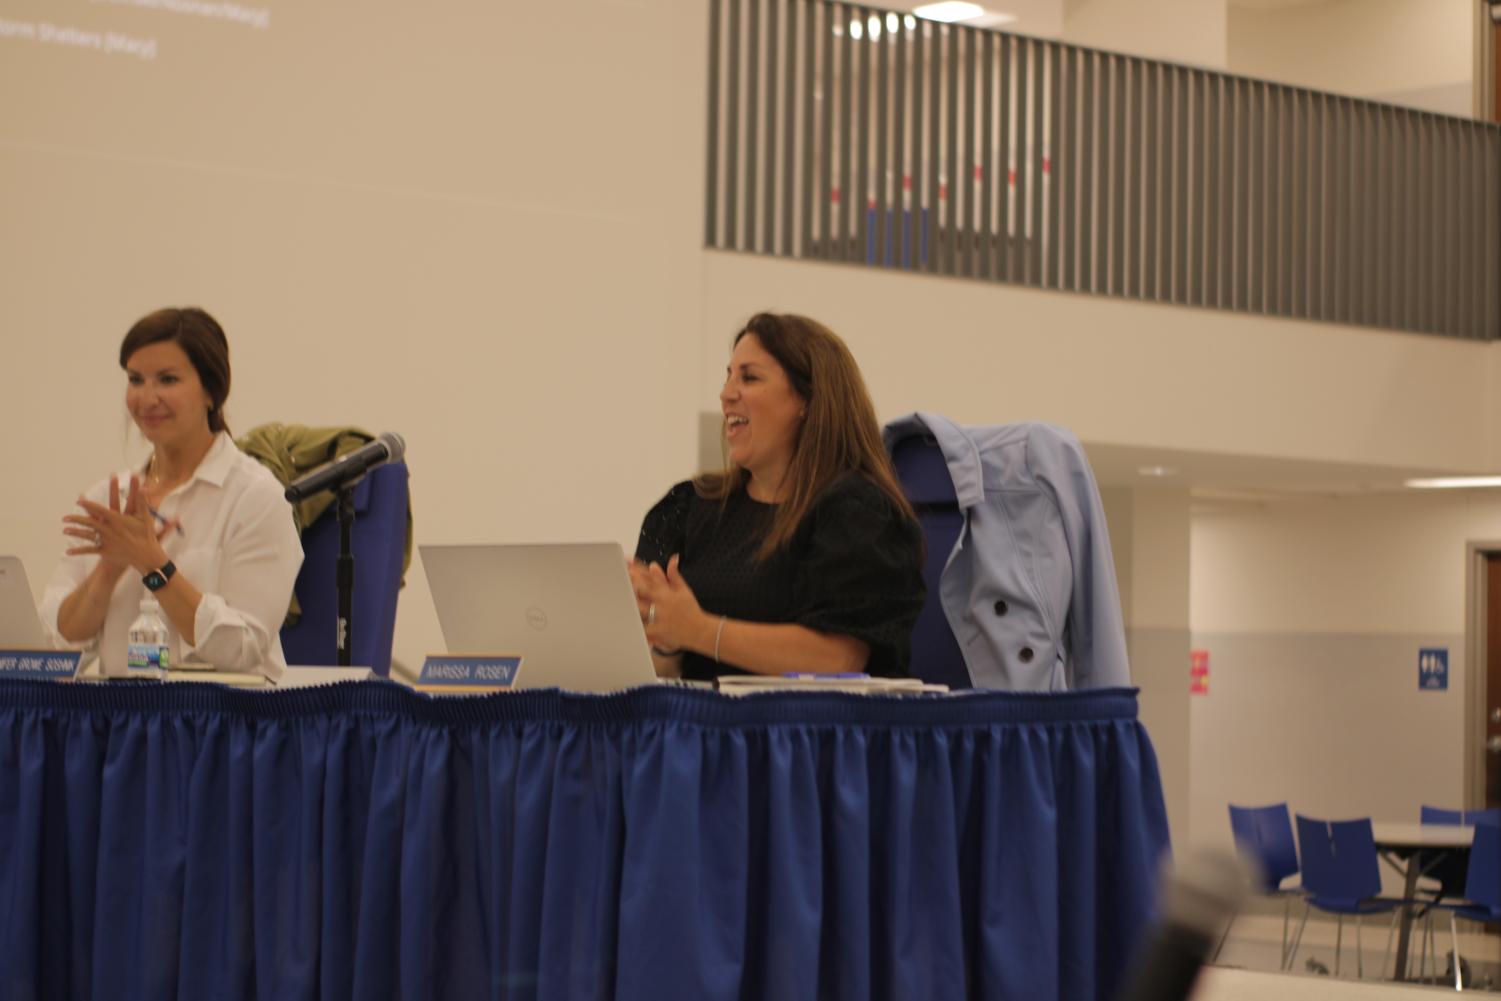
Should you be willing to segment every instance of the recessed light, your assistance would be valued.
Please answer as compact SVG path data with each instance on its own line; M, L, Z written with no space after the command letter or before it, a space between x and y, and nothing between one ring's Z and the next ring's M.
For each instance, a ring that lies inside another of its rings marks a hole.
M1501 488L1501 476L1492 475L1488 476L1417 478L1405 480L1405 486L1418 489L1456 489L1479 488Z
M1145 465L1138 468L1138 474L1145 477L1167 477L1176 475L1178 471L1174 468L1161 465Z
M960 0L944 0L944 2L933 3L915 8L913 13L926 19L951 23L984 17L986 11L978 5Z

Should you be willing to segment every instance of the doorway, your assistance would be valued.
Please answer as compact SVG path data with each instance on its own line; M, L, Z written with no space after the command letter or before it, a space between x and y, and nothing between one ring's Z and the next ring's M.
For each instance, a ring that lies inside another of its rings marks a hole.
M1501 806L1501 542L1469 543L1467 555L1467 639L1465 737L1465 804L1466 809Z
M1492 551L1485 554L1486 568L1486 665L1484 686L1477 699L1484 711L1484 726L1481 732L1484 749L1484 783L1485 807L1501 807L1501 553Z

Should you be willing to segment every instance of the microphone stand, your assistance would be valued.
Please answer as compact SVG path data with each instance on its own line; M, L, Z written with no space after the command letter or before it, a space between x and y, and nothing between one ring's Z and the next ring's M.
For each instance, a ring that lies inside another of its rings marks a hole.
M337 601L336 645L338 666L345 667L352 665L352 602L354 582L354 559L352 551L352 531L355 519L354 488L359 478L339 486L337 492L337 518L340 528L340 547L336 567Z

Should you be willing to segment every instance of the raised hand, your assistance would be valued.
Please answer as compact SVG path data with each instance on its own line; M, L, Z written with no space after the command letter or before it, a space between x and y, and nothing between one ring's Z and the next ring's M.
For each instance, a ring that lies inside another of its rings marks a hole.
M84 543L65 550L68 555L96 555L107 570L119 571L131 566L143 574L164 564L168 558L162 546L163 537L176 526L172 521L159 526L154 519L138 476L132 474L127 495L122 506L118 478L111 477L108 504L104 505L80 497L77 503L84 513L64 515L64 534Z

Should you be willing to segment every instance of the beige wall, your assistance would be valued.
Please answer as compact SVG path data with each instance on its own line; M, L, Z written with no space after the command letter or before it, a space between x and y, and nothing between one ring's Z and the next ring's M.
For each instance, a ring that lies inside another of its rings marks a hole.
M1182 843L1189 838L1190 796L1190 711L1187 678L1189 642L1189 604L1190 500L1187 488L1157 487L1107 487L1102 490L1127 635L1134 684L1140 688L1139 713L1156 750L1174 843Z
M1348 95L1363 96L1459 116L1473 114L1474 0L1326 0L1319 2L1266 8L1230 6L1228 21L1227 68L1233 73Z
M971 424L1038 418L1069 426L1085 441L1380 465L1485 469L1493 456L1486 437L1496 345L1024 289L975 282L711 252L702 259L700 402L712 410L734 326L757 308L793 309L822 318L851 342L883 416L930 408Z
M1501 493L1473 492L1286 500L1257 505L1215 505L1194 514L1191 539L1191 616L1194 644L1210 650L1210 693L1191 700L1190 832L1195 840L1229 840L1225 804L1290 801L1294 808L1318 816L1369 816L1389 820L1413 820L1420 803L1458 805L1463 798L1465 679L1465 555L1468 542L1501 539ZM1421 692L1417 684L1417 650L1428 645L1449 648L1449 691Z
M1279 501L1260 505L1239 505L1199 513L1193 521L1191 619L1194 632L1239 632L1400 634L1462 632L1465 627L1463 554L1466 541L1501 539L1501 493L1481 490Z
M1491 469L1501 469L1501 343L1497 343L1487 352L1489 365L1489 390L1486 395L1486 412L1476 435L1486 441L1488 456L1486 466Z
M1062 0L1064 9L1062 39L1075 44L1213 69L1224 69L1226 65L1226 33L1227 13L1225 0Z
M269 420L361 424L407 437L418 542L633 538L645 508L693 463L701 196L704 5L691 1L510 9L470 0L430 10L405 4L280 4L266 33L116 5L74 5L77 21L160 33L160 56L150 63L0 38L0 314L8 371L0 460L12 485L0 510L0 551L19 553L39 591L62 545L58 522L82 487L143 454L137 439L127 445L117 345L131 321L160 304L202 303L224 321L233 349L234 383L227 413L238 430ZM419 565L400 601L395 654L411 665L443 645ZM47 4L15 0L2 16L62 18Z

